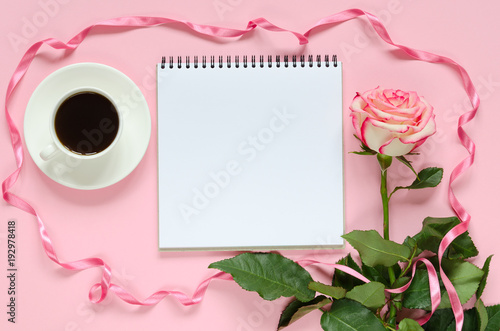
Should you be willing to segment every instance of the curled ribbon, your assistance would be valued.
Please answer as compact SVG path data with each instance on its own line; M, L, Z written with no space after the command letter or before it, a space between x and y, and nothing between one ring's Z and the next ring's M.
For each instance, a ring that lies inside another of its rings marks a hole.
M467 230L471 217L453 193L452 183L474 163L475 145L462 127L474 118L479 106L479 97L466 70L452 59L424 51L413 49L393 42L383 24L376 16L359 9L350 9L326 17L320 20L303 34L281 28L260 17L249 22L244 30L196 24L187 21L160 17L129 16L105 20L85 28L66 43L50 38L34 43L25 53L10 79L5 98L5 113L17 166L16 170L2 182L2 191L4 200L14 206L36 217L44 250L50 259L64 268L72 270L83 270L95 267L103 267L101 282L92 286L89 293L89 298L94 304L106 299L109 289L126 302L136 305L154 305L169 295L175 296L182 305L192 305L201 302L210 282L215 279L232 280L230 275L220 272L206 279L200 284L190 299L186 294L176 291L157 291L143 301L139 301L126 290L111 282L111 269L101 258L89 258L66 263L60 261L42 220L33 207L21 198L9 191L17 181L23 164L24 156L20 133L11 117L7 106L13 92L20 82L42 45L46 44L55 49L75 50L83 41L95 26L114 27L149 27L173 23L182 23L195 32L213 37L228 38L240 37L258 27L269 31L292 33L298 40L300 45L307 44L309 35L318 27L345 22L364 15L378 35L387 43L402 50L411 57L425 62L448 64L457 69L472 106L471 110L460 116L457 130L459 139L469 155L455 167L450 177L448 193L449 201L456 214L463 221L445 236L440 245L438 255L442 280L447 290L455 317L457 331L462 329L464 317L462 308L458 295L451 282L446 276L441 266L441 262L443 254L452 241ZM432 304L432 312L418 321L422 325L427 321L440 303L439 283L436 272L430 263L424 259L416 260L425 264L428 270ZM343 266L329 264L365 281L369 281L361 275ZM391 293L403 293L410 283L399 289L386 290ZM307 265L320 262L308 260L298 262ZM415 264L413 268L413 275L415 271Z

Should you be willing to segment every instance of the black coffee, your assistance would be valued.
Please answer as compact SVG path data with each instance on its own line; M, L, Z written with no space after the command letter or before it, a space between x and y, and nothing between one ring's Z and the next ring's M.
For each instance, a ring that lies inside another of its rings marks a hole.
M59 140L66 148L75 153L83 155L90 155L98 153L106 149L114 140L117 134L120 125L117 111L113 104L103 95L93 92L79 92L67 98L59 107L56 113L55 120L55 131Z

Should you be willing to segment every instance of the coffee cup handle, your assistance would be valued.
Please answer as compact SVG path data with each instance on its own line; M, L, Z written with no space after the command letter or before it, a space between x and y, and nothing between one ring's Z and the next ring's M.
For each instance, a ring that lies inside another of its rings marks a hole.
M59 151L59 150L56 145L52 143L52 144L47 145L39 154L42 160L47 161L51 159L55 156L56 156Z

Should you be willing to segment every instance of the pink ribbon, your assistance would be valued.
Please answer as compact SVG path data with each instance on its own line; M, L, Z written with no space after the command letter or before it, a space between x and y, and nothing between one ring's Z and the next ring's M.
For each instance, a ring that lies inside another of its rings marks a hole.
M407 284L399 288L391 289L385 289L385 292L395 294L402 293L410 287L415 274L418 262L424 263L427 269L429 277L429 281L431 301L431 312L428 314L418 319L417 322L421 325L425 324L431 317L441 302L441 295L438 276L434 267L430 261L424 258L417 259L412 267L412 276ZM337 264L316 261L314 260L305 259L297 261L298 264L304 267L314 264L318 264L331 266L338 270L342 271L366 283L372 282L370 280L358 272L346 266Z
M384 26L376 16L359 9L350 9L326 17L320 20L303 34L278 27L262 17L248 22L247 27L243 30L196 24L187 21L158 17L142 17L138 16L122 17L106 20L85 28L66 43L53 38L46 39L35 43L26 51L9 82L5 100L5 113L17 166L16 170L2 182L3 197L5 201L37 218L43 248L50 259L64 268L72 270L83 270L94 267L103 267L103 274L100 283L93 285L89 293L89 299L94 303L102 302L110 290L127 303L139 305L154 305L170 294L175 297L184 305L197 304L201 301L210 282L215 279L231 279L229 275L220 272L203 281L199 286L191 299L183 293L175 291L158 291L143 301L137 300L126 290L111 282L111 268L100 258L89 258L66 263L60 261L56 254L52 243L42 220L33 207L24 200L9 191L17 181L23 164L24 153L19 132L8 111L8 105L12 94L25 74L41 46L45 44L55 49L75 50L95 26L118 27L149 27L172 23L181 23L198 33L214 37L227 38L239 37L258 27L275 32L287 32L293 34L301 45L308 43L308 37L313 30L322 26L345 22L360 16L365 16L376 32L385 42L402 50L411 57L427 62L448 64L457 68L473 109L460 116L458 126L458 137L470 155L455 167L450 177L448 196L450 203L459 218L463 221L449 232L444 238L439 247L439 257L441 276L448 293L456 321L456 330L461 330L463 323L463 311L456 291L441 267L441 260L444 252L453 240L468 229L470 216L455 196L452 187L453 182L474 163L475 145L462 127L475 117L479 104L479 97L466 70L456 62L446 57L400 45L393 42ZM427 260L418 260L426 264L429 274L433 312L441 300L436 293L439 289L439 282L432 272ZM344 271L357 277L362 276L341 266ZM422 325L428 320L429 316L419 321ZM389 291L407 290L403 288ZM99 289L101 294L95 294Z
M420 262L424 263L427 269L429 277L429 281L431 302L431 312L428 314L416 320L421 325L427 323L432 316L439 305L441 301L441 295L439 283L439 279L436 271L434 267L430 261L424 258L419 258L421 259L416 260L412 267L412 276L407 284L399 288L395 289L386 289L386 292L395 294L402 293L408 289L411 284L414 277L416 271L417 263Z

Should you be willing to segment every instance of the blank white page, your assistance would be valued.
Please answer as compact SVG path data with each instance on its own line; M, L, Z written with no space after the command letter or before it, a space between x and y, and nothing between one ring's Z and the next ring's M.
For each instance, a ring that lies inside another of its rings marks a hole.
M258 62L256 68L223 64L223 69L216 63L215 68L186 66L157 66L158 128L158 172L159 248L165 250L309 249L342 247L344 243L341 237L344 230L343 183L342 96L342 64L337 65L313 62L311 68L307 60L303 68L299 62L296 67L265 63L262 69Z

